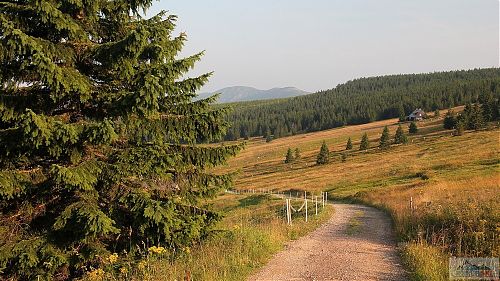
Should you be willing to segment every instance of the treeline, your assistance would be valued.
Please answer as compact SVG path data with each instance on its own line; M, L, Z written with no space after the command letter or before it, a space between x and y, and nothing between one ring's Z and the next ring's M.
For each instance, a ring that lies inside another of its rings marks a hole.
M500 93L500 68L491 68L481 69L424 74L397 75L357 79L340 85L333 89L309 95L265 103L253 102L233 104L234 110L228 117L229 121L232 126L228 131L225 140L231 140L259 136L264 136L269 140L299 133L311 132L349 125L360 124L408 115L416 108L421 108L427 111L448 108L469 103L474 103L493 98L497 107Z

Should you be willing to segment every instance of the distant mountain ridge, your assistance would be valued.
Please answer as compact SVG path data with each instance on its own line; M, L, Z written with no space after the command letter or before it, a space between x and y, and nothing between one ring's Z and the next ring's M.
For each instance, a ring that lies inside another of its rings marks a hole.
M203 99L218 93L220 94L218 101L218 103L227 103L248 101L275 99L294 97L309 94L309 92L304 91L294 87L275 88L267 90L262 90L251 87L239 86L234 86L221 89L212 93L203 93L198 96L198 99Z

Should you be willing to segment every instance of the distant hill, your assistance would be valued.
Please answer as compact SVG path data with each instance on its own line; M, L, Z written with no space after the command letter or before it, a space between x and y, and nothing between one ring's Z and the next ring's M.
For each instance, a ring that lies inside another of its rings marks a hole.
M481 102L487 99L492 99L496 100L500 109L500 68L418 74L395 75L367 78L361 78L338 85L336 88L304 96L268 101L258 101L236 103L231 106L235 109L228 115L228 120L231 125L226 136L227 141L243 137L264 136L271 135L275 138L296 134L322 130L349 125L362 124L397 117L404 117L417 108L421 108L426 111L430 111L462 105L468 102Z
M206 98L217 93L221 94L217 103L227 103L249 101L275 99L294 97L309 94L308 92L292 87L279 88L275 88L267 90L261 90L254 88L250 87L239 86L229 87L216 91L212 93L203 93L199 95L198 99Z

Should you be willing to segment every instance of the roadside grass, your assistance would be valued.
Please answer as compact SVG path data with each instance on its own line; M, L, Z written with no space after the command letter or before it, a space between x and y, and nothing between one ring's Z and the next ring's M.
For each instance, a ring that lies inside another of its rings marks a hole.
M181 249L174 253L166 252L162 254L146 253L143 259L114 265L115 270L108 270L105 274L95 277L88 274L83 280L184 280L188 277L192 280L243 280L266 263L273 255L281 250L287 242L305 235L315 229L331 217L333 210L332 206L328 205L315 216L313 206L309 206L309 220L307 224L303 217L295 216L291 226L287 226L283 212L284 200L268 195L236 195L226 194L206 203L213 209L222 212L225 216L208 239L192 247ZM297 200L294 205L302 204Z
M375 147L383 127L388 125L392 137L397 127L397 119L389 120L279 139L269 143L254 138L243 153L230 162L226 169L239 169L240 174L236 180L236 188L241 190L258 189L271 189L275 191L307 191L313 193L328 191L330 199L361 202L386 210L393 218L399 239L407 245L401 249L414 280L442 280L447 277L448 256L500 256L500 147L498 126L486 131L468 132L461 136L455 136L442 128L442 119L419 122L419 133L411 136L408 145L394 145L388 150L382 151ZM331 164L319 166L315 165L315 159L323 139L329 145L331 153ZM288 147L301 149L302 157L298 162L284 165L283 160ZM364 132L368 133L372 149L363 152L357 151L359 140ZM353 140L354 150L348 151L345 163L341 162L341 153L345 152L345 143L350 136ZM413 210L410 209L410 198L413 198Z
M438 249L434 247L422 244L412 242L403 246L403 260L408 269L410 269L410 279L417 281L423 281L427 280L444 281L449 280L448 264L447 261L448 256Z

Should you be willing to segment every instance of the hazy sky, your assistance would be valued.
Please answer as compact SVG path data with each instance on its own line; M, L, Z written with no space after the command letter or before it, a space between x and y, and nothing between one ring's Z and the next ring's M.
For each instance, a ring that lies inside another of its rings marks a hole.
M153 14L163 9L179 16L178 32L185 31L189 37L183 56L206 50L205 56L190 76L215 70L215 75L202 91L213 91L230 86L251 86L263 89L276 87L293 86L309 91L333 88L338 84L355 78L386 74L415 73L499 66L499 0L251 0L162 0L155 2L148 14Z

